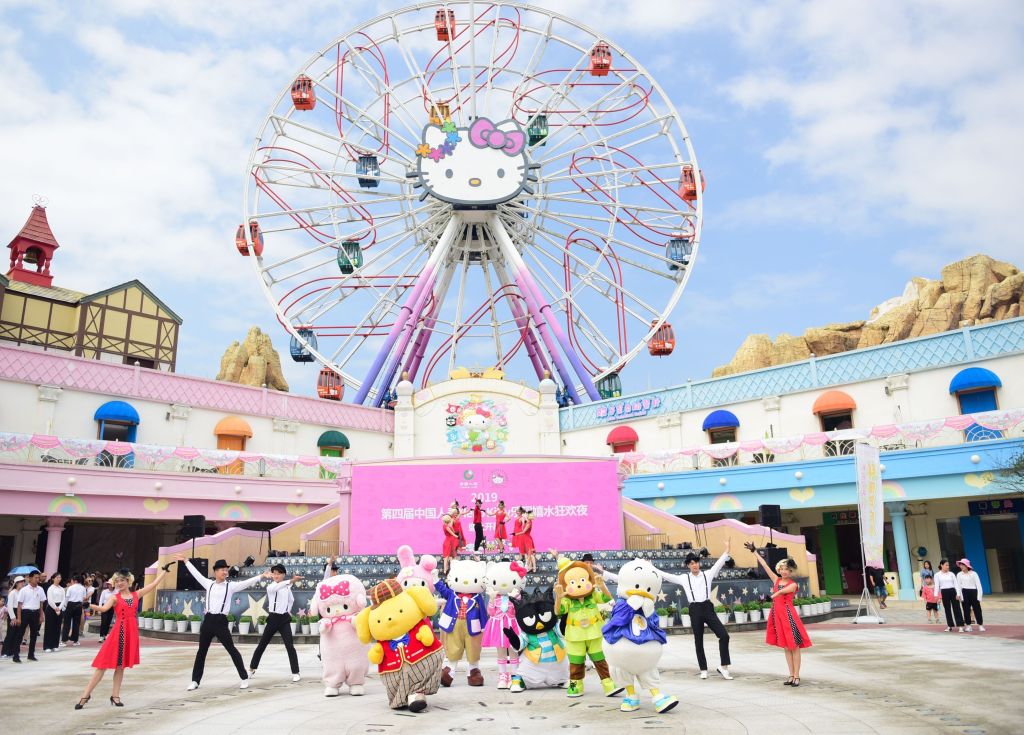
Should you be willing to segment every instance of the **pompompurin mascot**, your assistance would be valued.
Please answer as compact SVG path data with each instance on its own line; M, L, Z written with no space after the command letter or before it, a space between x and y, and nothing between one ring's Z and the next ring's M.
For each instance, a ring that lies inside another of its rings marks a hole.
M618 595L609 620L603 627L604 649L615 685L625 687L626 693L620 708L624 712L636 712L640 704L636 689L637 684L650 691L656 711L663 714L679 704L676 697L661 693L658 666L666 640L666 633L660 629L655 603L662 589L662 579L659 571L647 560L635 559L622 566L617 575Z
M603 648L602 628L603 618L598 605L612 600L602 578L595 574L590 563L557 557L558 577L554 588L556 613L560 616L565 616L565 639L570 665L570 681L566 692L568 697L578 697L583 695L583 685L586 658L590 658L600 678L605 696L613 696L622 691L623 686L617 686L611 677Z

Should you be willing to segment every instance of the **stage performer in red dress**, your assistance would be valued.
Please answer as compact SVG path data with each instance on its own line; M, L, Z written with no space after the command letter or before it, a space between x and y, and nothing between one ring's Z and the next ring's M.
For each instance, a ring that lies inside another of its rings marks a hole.
M792 575L797 569L796 562L790 558L780 560L774 573L762 556L755 551L755 558L773 582L772 605L767 623L766 634L766 643L784 649L790 673L785 685L795 687L800 686L801 649L812 646L811 640L792 602L798 586ZM753 551L753 544L749 543L745 547Z
M91 610L102 613L113 608L115 617L113 626L92 663L95 670L80 699L74 707L81 710L90 699L92 692L109 669L114 669L111 704L118 707L124 706L119 696L125 669L135 667L139 662L138 609L145 595L156 588L168 571L170 564L166 564L150 584L135 592L129 591L134 579L129 570L123 568L111 576L115 591L103 606L89 605Z
M497 508L488 511L489 515L494 515L495 519L495 533L494 540L501 542L501 552L505 551L507 546L508 538L507 530L505 526L507 515L505 505L503 500L499 500Z
M528 571L536 572L535 546L532 536L533 512L522 507L517 510L517 523L521 517L521 527L519 533L519 539L518 548L523 555L525 560L525 566Z

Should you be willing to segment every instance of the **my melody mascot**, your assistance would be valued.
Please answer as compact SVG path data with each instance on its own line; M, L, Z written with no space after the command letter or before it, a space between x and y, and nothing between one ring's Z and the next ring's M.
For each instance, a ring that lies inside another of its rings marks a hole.
M636 692L636 684L650 691L656 711L663 714L679 704L677 698L660 692L660 676L657 668L666 640L666 634L659 626L655 603L662 590L662 578L658 570L647 560L634 559L623 566L618 573L618 595L610 618L603 628L604 651L616 685L625 687L626 693L620 708L624 713L638 710L640 702Z
M389 706L393 709L408 709L413 712L419 712L427 708L426 695L435 694L439 687L443 657L441 644L431 629L430 618L437 610L437 603L425 587L416 585L405 588L395 579L388 579L374 586L370 592L371 607L363 610L356 618L356 628L360 641L371 644L367 660L378 665L378 673L388 692Z
M601 625L604 618L597 606L612 599L602 578L596 575L589 563L557 557L558 576L555 588L555 610L559 616L565 616L565 639L570 665L570 676L567 697L579 697L583 695L583 682L586 658L590 658L600 678L605 696L614 696L624 688L616 685L610 675L602 644Z
M333 576L322 581L313 592L309 607L310 615L320 615L320 646L322 662L322 680L325 686L324 695L328 697L338 696L342 685L347 683L351 696L363 695L365 678L369 665L367 658L367 646L360 642L354 626L355 617L367 606L366 590L362 582L352 575L344 574Z
M469 669L467 683L471 686L484 686L484 679L479 667L483 631L488 621L487 604L483 592L485 585L487 562L455 559L451 563L447 577L436 582L435 587L444 604L438 623L442 636L446 657L440 683L448 688L454 681L452 676L463 656L467 659Z
M401 568L396 578L404 587L417 585L427 588L432 595L435 591L437 561L434 556L427 554L421 555L418 563L411 547L406 544L397 549L397 556Z
M516 615L516 601L521 595L521 587L528 571L517 562L489 562L486 568L487 589L490 596L487 609L488 618L481 643L482 647L496 648L499 674L497 689L510 689L512 677L518 665L518 647L512 647L505 630L510 628L518 634L519 630ZM510 649L516 652L510 656Z
M513 628L505 628L504 632L514 649L522 657L511 682L510 691L516 693L529 689L564 686L569 678L569 662L562 637L558 633L559 616L555 614L554 601L551 590L537 592L531 597L519 601L516 606L516 618L519 629L518 635Z

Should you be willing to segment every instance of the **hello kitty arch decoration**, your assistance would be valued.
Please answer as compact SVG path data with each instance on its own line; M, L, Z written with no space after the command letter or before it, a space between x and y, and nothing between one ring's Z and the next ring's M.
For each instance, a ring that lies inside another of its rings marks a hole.
M509 434L507 405L476 395L472 395L461 402L448 404L445 418L446 430L446 440L453 455L499 455L505 452Z
M521 193L534 194L531 183L538 180L533 170L540 167L527 160L527 136L515 120L507 120L496 123L485 117L478 117L468 127L458 128L449 118L440 126L432 124L424 127L421 144L416 148L418 181L414 186L422 186L421 200L431 196L454 205L466 207L493 205L509 201Z

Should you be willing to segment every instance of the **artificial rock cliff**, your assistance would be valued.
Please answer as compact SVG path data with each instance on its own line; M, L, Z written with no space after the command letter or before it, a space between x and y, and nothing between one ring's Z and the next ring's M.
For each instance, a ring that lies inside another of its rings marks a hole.
M217 380L258 387L265 386L273 390L288 391L289 387L283 375L279 355L273 346L270 336L262 332L258 327L252 326L243 342L235 341L229 346L222 357Z
M901 295L887 300L873 309L867 320L832 324L807 329L801 337L782 333L773 340L767 334L752 334L745 339L729 363L713 370L715 377L789 363L815 356L822 356L956 329L963 324L981 324L1020 316L1024 306L1024 273L1014 266L983 255L975 255L943 267L939 281L916 277L909 282Z

